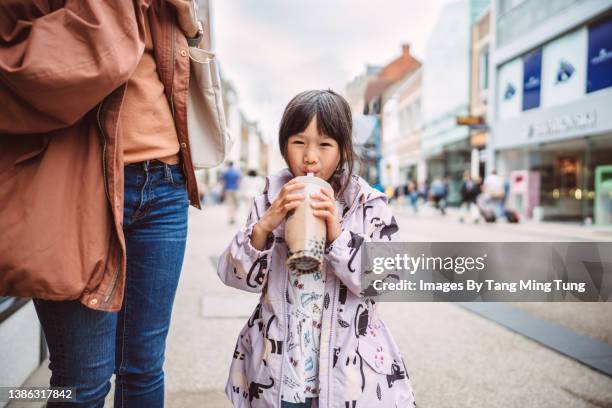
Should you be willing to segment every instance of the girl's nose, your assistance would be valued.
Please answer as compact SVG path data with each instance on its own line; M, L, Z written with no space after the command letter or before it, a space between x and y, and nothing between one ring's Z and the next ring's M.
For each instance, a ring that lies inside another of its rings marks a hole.
M308 149L305 153L304 158L304 162L308 164L316 164L318 160L316 153L313 149Z

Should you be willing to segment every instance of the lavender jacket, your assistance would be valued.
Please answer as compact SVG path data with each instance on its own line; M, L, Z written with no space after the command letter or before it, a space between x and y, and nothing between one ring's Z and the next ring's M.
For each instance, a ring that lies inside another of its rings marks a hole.
M351 174L350 184L344 195L345 206L341 220L342 233L326 250L326 278L320 345L319 370L319 407L339 408L411 407L416 406L406 367L396 344L378 314L375 305L361 296L360 246L366 241L392 241L397 239L398 226L387 205L386 196L368 185L362 178ZM284 370L283 346L286 336L288 306L286 300L288 273L285 265L287 249L284 239L284 222L269 235L266 247L260 252L249 243L253 227L269 206L285 183L293 177L287 168L277 174L268 177L264 193L256 197L245 227L239 230L219 260L218 275L226 285L252 292L261 293L260 302L238 336L225 392L235 407L276 408L281 406L280 388Z

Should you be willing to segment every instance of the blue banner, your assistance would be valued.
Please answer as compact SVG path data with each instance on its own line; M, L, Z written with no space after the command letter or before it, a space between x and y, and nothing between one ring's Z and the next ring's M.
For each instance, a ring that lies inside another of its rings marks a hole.
M523 57L523 94L522 109L523 111L539 107L540 105L541 88L542 68L542 48L538 48Z
M612 17L589 27L588 40L588 58L587 81L586 92L589 93L612 86Z

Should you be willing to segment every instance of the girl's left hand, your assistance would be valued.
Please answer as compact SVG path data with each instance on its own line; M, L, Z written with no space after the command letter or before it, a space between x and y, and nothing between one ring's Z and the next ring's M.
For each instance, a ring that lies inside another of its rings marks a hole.
M311 206L314 210L313 212L315 216L322 219L326 222L327 232L327 242L329 243L334 241L342 232L339 220L337 216L337 212L335 203L335 199L332 193L325 189L321 188L321 193L314 193L310 195L312 199L320 200L317 202L311 202Z

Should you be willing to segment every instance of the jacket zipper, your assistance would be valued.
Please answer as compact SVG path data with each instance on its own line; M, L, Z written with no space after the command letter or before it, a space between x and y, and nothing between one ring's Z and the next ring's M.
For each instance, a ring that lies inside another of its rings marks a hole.
M111 206L111 213L113 210L113 203L111 202L110 195L108 188L107 167L106 161L107 141L106 134L102 125L102 117L103 107L105 100L100 103L97 113L97 120L100 132L102 136L103 142L102 160L103 174L103 180L105 191L106 196L110 206ZM110 289L108 293L105 297L103 303L107 303L110 299L114 293L117 285L120 268L120 265L115 272L113 276Z
M101 123L101 118L103 106L105 99L100 104L98 108L97 115L97 122L102 136L103 146L102 155L102 159L103 177L105 193L109 202L112 206L108 189L107 177L106 168L106 153L107 145L106 136L103 127Z
M173 86L174 82L175 66L175 31L173 26L172 28L172 48L171 46L172 52L172 70L171 81L170 102L171 108L173 119L175 115L175 110L173 100Z
M114 275L112 280L110 292L108 294L104 299L104 303L106 303L110 300L113 295L115 291L117 286L119 273L119 269L118 268Z
M172 69L171 84L170 99L169 97L171 107L172 117L175 118L175 109L173 99L173 91L175 71L175 65L176 53L175 49L176 43L176 34L173 26L172 33ZM187 178L187 173L185 167L185 160L181 160L183 172ZM181 157L183 153L182 143L181 143L180 151ZM180 138L179 141L180 143Z
M176 43L176 33L173 26L172 33L172 67L171 86L170 99L169 97L170 102L171 110L173 118L175 117L175 109L173 99L173 91L175 71L176 49L175 51ZM185 160L181 160L182 169L187 179L187 172L185 166ZM183 156L185 148L184 150L181 143L180 151L180 155ZM190 198L189 200L190 204L191 202Z
M278 407L282 406L282 396L283 380L285 361L285 354L288 347L287 341L288 333L288 324L289 314L287 308L287 303L286 296L287 298L288 280L289 278L287 269L285 267L284 270L287 274L284 284L283 301L283 311L285 316L284 327L284 347L282 348L281 361L280 377L279 382L279 386Z
M336 290L337 284L337 278L334 277L334 284L332 294L332 300L330 303L331 310L330 319L331 319L330 326L329 338L328 351L328 359L327 382L327 406L330 407L331 395L331 378L333 377L332 370L333 370L334 346L335 342L333 337L334 331L335 318L336 306L335 307L337 296Z
M332 371L333 373L334 345L335 344L334 337L334 327L336 319L336 302L338 297L337 288L338 279L334 275L334 282L330 305L330 326L329 333L328 356L327 385L327 404L328 408L330 405L332 389L331 384L331 380L333 377ZM345 221L354 211L359 204L359 195L361 191L360 185L356 195L350 208L341 221Z
M361 192L362 189L360 185L357 186L359 187L355 198L353 201L349 210L342 219L341 222L348 218L348 216L352 214L354 211L355 207L359 205L359 196ZM365 205L365 199L363 204Z
M334 284L332 292L332 298L330 306L331 313L330 316L331 321L330 326L328 350L327 393L327 406L331 400L331 381L333 366L333 357L334 349L333 344L334 324L337 294L336 295L337 282L337 278L334 278ZM279 382L279 389L278 406L280 407L282 403L282 389L285 360L285 353L288 346L287 342L288 320L289 319L286 302L288 279L285 279L283 297L283 311L285 315L284 330L284 344L281 363L280 377ZM350 209L345 216L347 216L352 213L359 202L358 198L361 191L360 187L357 196L353 202ZM323 408L320 405L319 408Z

